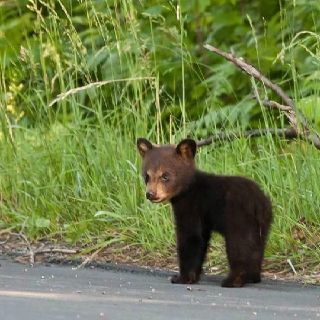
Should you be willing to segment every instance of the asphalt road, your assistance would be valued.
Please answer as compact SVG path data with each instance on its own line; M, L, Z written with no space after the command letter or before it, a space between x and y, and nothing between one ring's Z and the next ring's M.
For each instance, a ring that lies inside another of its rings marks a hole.
M98 319L110 319L114 320L135 319L161 320L166 319L213 319L217 320L278 319L320 319L320 287L265 281L261 284L253 285L238 289L220 288L219 283L222 278L207 278L199 284L191 286L170 284L165 273L151 273L135 270L134 272L115 270L89 269L77 269L70 266L37 266L32 268L12 262L0 256L0 320L20 320L83 319L87 320Z

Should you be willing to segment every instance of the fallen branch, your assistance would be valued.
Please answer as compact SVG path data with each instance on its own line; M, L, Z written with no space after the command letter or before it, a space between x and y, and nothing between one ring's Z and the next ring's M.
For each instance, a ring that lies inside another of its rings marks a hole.
M282 136L287 139L294 139L298 137L296 130L293 128L275 129L269 128L271 129L255 129L249 130L242 132L220 132L216 134L209 138L201 140L197 142L197 146L200 147L214 143L220 144L223 142L228 141L228 142L242 138L252 138L264 136L268 135L277 136Z
M316 148L320 150L320 139L319 134L310 130L307 119L302 115L299 114L299 120L297 117L296 107L292 99L277 85L267 78L259 71L255 67L250 64L246 62L241 58L236 58L233 54L225 52L217 48L207 44L203 46L208 50L217 54L223 57L245 72L249 75L263 83L264 86L269 88L275 92L282 100L285 104L283 105L273 102L266 101L262 102L262 104L269 107L276 108L283 112L288 118L290 123L296 131L297 136L301 136L301 138L313 144ZM299 129L297 125L299 123L302 129ZM283 107L285 107L285 111Z
M54 253L71 254L75 254L79 251L71 249L57 248L47 248L45 249L39 249L35 251L35 254L41 254L50 253Z

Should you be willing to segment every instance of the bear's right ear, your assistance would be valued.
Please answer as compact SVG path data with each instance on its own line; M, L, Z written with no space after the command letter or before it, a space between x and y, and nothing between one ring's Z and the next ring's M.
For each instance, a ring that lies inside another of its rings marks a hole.
M143 138L138 138L137 141L137 147L139 152L142 157L144 157L147 151L151 150L153 147L153 145L147 139Z

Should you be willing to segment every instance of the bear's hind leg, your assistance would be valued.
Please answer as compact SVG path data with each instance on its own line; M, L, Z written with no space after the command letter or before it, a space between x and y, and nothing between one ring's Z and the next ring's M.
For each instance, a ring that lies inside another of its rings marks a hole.
M245 285L245 283L257 283L261 281L260 270L261 261L256 259L256 260L249 258L245 260L237 260L230 258L230 272L228 276L224 279L222 283L222 287L241 287Z
M230 272L228 276L224 279L223 280L221 284L222 287L243 287L246 282L246 273L244 269L245 269L243 265L240 261L234 261L234 267L230 266Z

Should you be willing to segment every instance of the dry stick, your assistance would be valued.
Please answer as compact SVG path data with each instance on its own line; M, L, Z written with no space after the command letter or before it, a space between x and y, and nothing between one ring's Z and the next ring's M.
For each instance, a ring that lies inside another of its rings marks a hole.
M9 236L8 234L5 240L0 242L0 245L3 245L7 243L10 238L10 234Z
M286 111L290 114L291 118L289 118L290 123L294 119L296 124L297 122L296 108L293 101L279 86L275 84L267 78L259 71L254 67L240 58L236 58L233 54L225 52L217 48L207 44L203 46L208 50L217 54L223 57L248 74L263 83L264 85L272 90L283 100L284 104L290 108ZM310 133L310 130L308 126L308 122L306 118L302 116L298 116L302 127L302 131L301 137L313 144L316 148L320 150L320 136L316 133ZM272 107L277 107L274 103ZM293 128L296 129L298 132L298 128ZM300 132L297 133L300 135Z
M27 248L29 252L29 258L30 256L29 260L31 265L33 266L35 262L35 254L30 243L25 235L21 233L9 233L12 235L19 237L25 241L27 246Z
M291 111L291 107L283 105L277 102L268 100L266 100L266 99L262 101L262 104L265 106L272 108L278 109L282 111Z
M270 128L268 129L254 129L245 131L241 133L237 132L231 132L227 133L223 132L220 132L209 138L201 140L197 142L197 146L200 147L214 143L218 143L219 144L226 141L232 141L241 138L252 138L259 137L267 135L278 136L282 136L288 139L294 139L298 137L296 130L293 128L277 129Z

